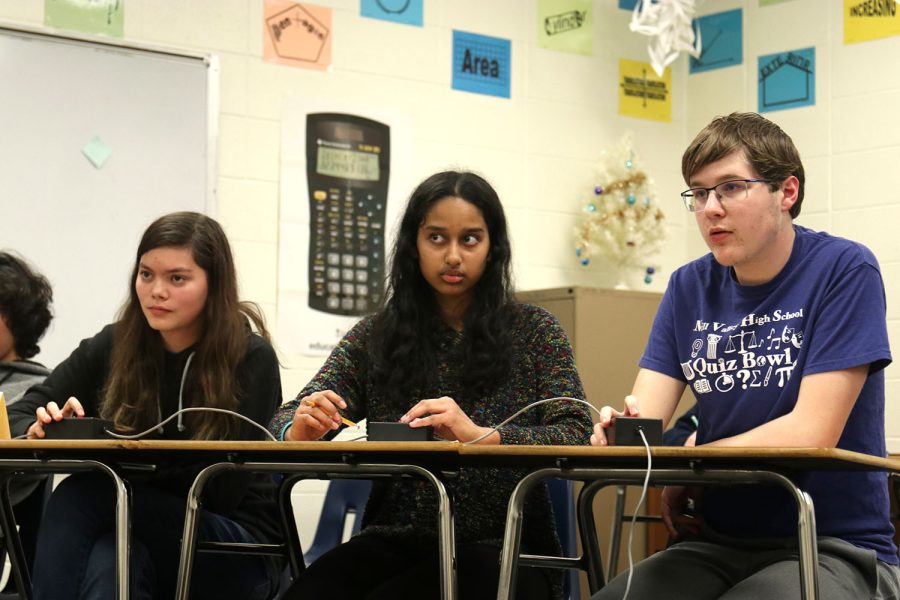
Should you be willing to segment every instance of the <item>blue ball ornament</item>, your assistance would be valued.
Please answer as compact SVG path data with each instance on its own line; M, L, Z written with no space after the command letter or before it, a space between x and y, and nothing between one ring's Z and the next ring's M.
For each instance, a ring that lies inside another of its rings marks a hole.
M581 248L577 248L575 251L577 257L580 257L582 253L582 249Z
M633 162L631 159L627 159L629 160L626 160L625 164L628 169L631 169L633 166Z
M586 266L589 264L590 260L589 258L582 258L580 262L582 266Z
M648 266L646 269L646 273L649 275L653 275L655 272L655 268L652 266Z
M592 212L592 213L597 211L597 206L593 203L591 203L586 206L588 212Z
M648 284L652 283L652 278L649 274L644 277L644 281L647 285Z
M630 193L627 198L627 203L630 205L634 205L636 201L636 196L632 193Z

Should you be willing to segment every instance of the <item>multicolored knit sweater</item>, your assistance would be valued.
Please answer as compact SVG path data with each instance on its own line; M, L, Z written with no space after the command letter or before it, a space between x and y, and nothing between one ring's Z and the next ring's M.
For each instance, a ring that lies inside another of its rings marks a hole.
M435 385L422 398L451 397L478 426L494 426L533 401L560 396L585 398L567 336L553 315L541 308L529 305L516 305L517 315L511 335L512 370L506 380L498 383L486 396L466 397L461 391L459 350L464 334L447 327L441 332L437 358L438 372ZM410 398L406 403L389 402L375 389L369 374L370 355L367 347L373 321L370 316L357 323L337 345L319 372L294 400L284 404L277 412L269 428L278 436L290 422L300 399L314 392L329 389L340 395L349 405L343 413L352 420L396 421L421 398ZM455 501L455 527L457 543L484 542L498 544L502 543L508 499L515 485L524 474L521 470L485 469L464 469L459 476L446 483ZM433 544L436 539L437 500L432 485L418 481L405 480L376 483L367 507L361 534L380 535L409 545ZM502 444L535 444L588 445L592 424L588 408L578 403L561 401L537 405L500 430ZM526 503L522 542L524 552L559 555L560 549L546 487L540 487Z

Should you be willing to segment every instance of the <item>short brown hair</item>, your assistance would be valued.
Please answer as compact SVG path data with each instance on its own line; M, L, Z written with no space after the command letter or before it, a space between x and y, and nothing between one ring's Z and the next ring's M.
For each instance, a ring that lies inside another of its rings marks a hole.
M692 176L706 165L724 158L737 150L743 151L750 164L759 176L768 182L772 191L777 190L785 179L793 174L799 181L798 198L790 210L790 217L795 218L799 215L804 194L805 175L799 153L791 138L776 124L756 113L734 113L726 116L717 117L699 133L685 151L682 158L682 174L689 186Z

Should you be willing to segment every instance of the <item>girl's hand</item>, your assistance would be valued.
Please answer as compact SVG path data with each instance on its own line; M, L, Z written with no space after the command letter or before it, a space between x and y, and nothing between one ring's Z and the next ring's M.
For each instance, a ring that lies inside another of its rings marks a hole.
M605 431L617 417L636 417L640 416L637 398L633 395L628 395L625 399L625 406L622 412L616 410L609 406L604 406L600 411L600 416L598 421L594 426L594 431L591 437L591 445L598 446L606 446L608 443Z
M317 440L324 436L327 431L339 429L341 422L341 416L337 410L347 408L346 402L337 394L330 390L323 390L302 398L294 414L291 427L286 430L284 436L284 441L308 441Z
M487 427L481 427L475 424L460 408L452 398L445 396L440 398L421 400L415 405L399 420L403 423L407 423L414 428L428 426L432 426L436 435L446 440L466 442L477 438L492 430ZM500 435L496 431L479 443L485 444L500 444Z
M43 439L45 436L44 426L54 421L60 421L64 418L74 416L81 418L85 416L84 409L76 397L70 397L60 410L56 402L49 402L46 407L38 407L36 410L36 420L28 429L26 433L27 439Z

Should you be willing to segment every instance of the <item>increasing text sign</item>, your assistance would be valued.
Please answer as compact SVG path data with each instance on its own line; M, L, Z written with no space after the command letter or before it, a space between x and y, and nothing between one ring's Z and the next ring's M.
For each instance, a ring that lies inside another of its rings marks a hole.
M900 13L896 0L844 0L844 43L861 42L900 34Z

